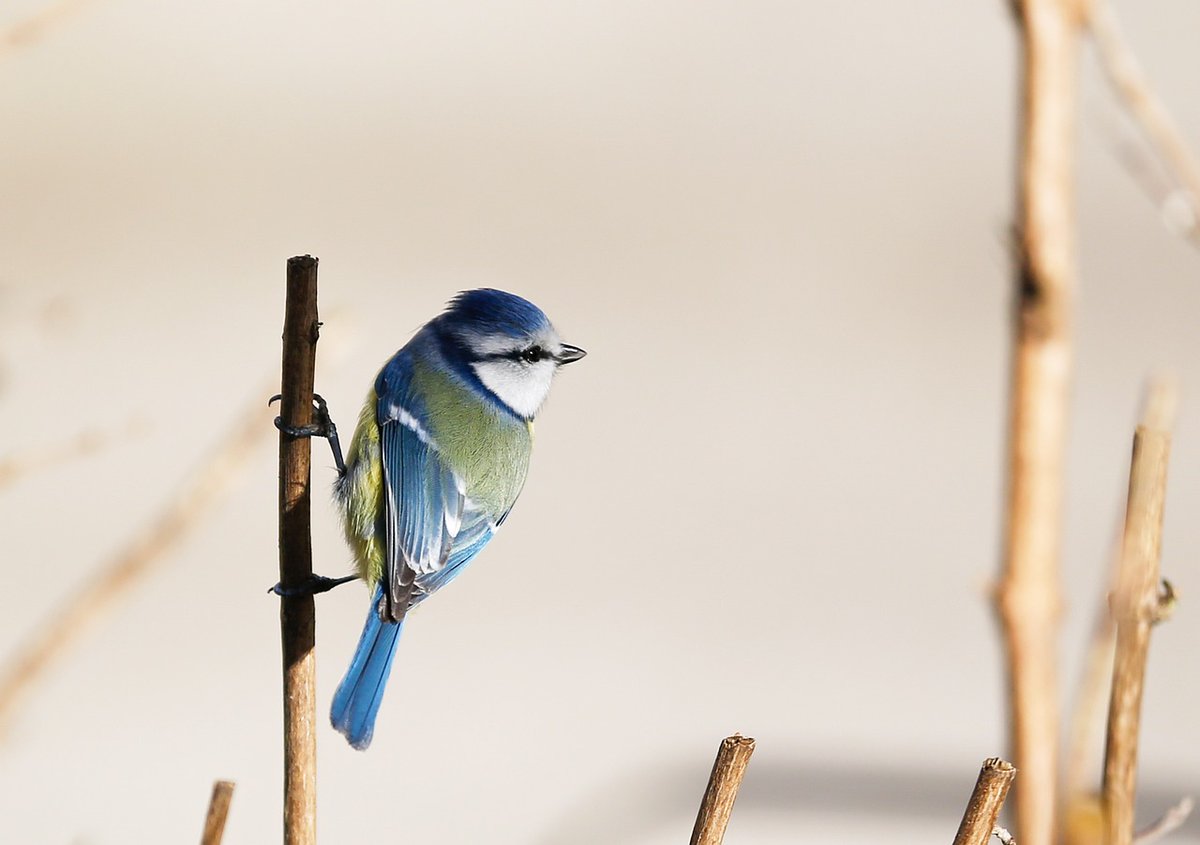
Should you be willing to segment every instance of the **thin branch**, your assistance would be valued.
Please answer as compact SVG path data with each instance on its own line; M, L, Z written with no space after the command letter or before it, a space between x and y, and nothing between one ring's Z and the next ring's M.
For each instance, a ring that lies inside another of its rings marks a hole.
M1115 626L1106 598L1115 589L1122 549L1124 510L1123 506L1115 521L1111 555L1103 593L1104 599L1098 604L1083 671L1071 717L1065 781L1065 793L1068 819L1073 817L1073 807L1082 810L1080 818L1088 818L1097 798L1094 788L1097 757L1096 737L1101 734L1111 684ZM1143 426L1168 432L1173 429L1179 402L1178 381L1171 374L1158 374L1150 379L1144 392L1139 418Z
M1021 37L1023 82L1017 223L1021 263L1017 274L1011 395L1007 516L1002 576L995 600L1004 635L1010 706L1011 754L1023 777L1016 791L1017 836L1022 845L1051 845L1055 831L1058 732L1057 639L1061 609L1059 575L1062 523L1063 472L1071 361L1071 317L1076 275L1074 192L1074 122L1079 23L1075 0L1018 0L1016 7Z
M312 845L315 841L316 801L315 607L312 593L281 597L280 613L283 660L284 784L284 845ZM317 259L310 256L291 257L287 264L287 288L283 340L280 419L285 426L302 427L311 424L316 348L320 327L317 310ZM312 576L310 497L311 439L280 432L279 472L279 556L280 584L286 588L305 584Z
M231 781L218 780L214 784L207 813L201 841L201 845L221 845L225 826L235 786Z
M1170 808L1157 820L1134 837L1134 845L1149 845L1163 838L1181 827L1190 815L1194 808L1194 800L1190 797L1184 797L1175 805Z
M1159 564L1170 435L1166 432L1139 426L1135 435L1131 465L1122 558L1113 605L1117 633L1102 789L1107 845L1131 845L1133 840L1137 749L1144 678L1151 630L1158 614Z
M261 397L269 392L269 385L256 389L255 398L220 441L220 446L203 462L201 471L122 551L91 574L81 586L75 588L54 607L51 619L37 629L0 674L0 734L17 707L49 669L96 621L166 559L202 521L225 494L236 476L271 429L264 422L264 409Z
M755 746L755 739L736 734L723 740L718 752L693 830L690 845L718 845L722 842L739 788Z
M115 432L106 432L98 430L87 430L74 436L70 440L47 447L20 452L0 458L0 489L12 485L28 475L98 453L123 437L135 435L144 428L136 422L130 422L122 430Z
M1182 186L1191 213L1181 228L1186 237L1200 239L1200 162L1191 150L1168 110L1151 88L1148 78L1125 39L1111 5L1105 0L1083 0L1083 10L1086 23L1093 37L1103 70L1148 142Z
M988 758L983 764L954 840L954 845L986 845L996 829L996 824L1001 808L1016 774L1016 769L1009 763L999 758Z
M59 0L49 4L32 15L0 28L0 58L17 49L34 43L45 35L47 31L72 16L88 4L91 0Z

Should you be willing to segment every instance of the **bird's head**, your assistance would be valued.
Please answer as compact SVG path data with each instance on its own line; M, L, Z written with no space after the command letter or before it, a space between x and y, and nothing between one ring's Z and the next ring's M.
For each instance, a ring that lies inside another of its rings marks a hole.
M504 404L526 420L534 417L548 394L554 374L560 366L581 359L586 353L582 349L562 342L546 315L536 306L521 297L494 289L478 289L460 293L438 319L439 331L454 358L476 376L485 388Z

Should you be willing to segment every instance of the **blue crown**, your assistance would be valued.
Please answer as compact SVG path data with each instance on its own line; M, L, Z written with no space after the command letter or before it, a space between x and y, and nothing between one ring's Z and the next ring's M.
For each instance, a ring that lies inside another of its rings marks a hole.
M459 325L464 325L481 334L505 334L515 337L526 335L549 326L548 318L537 306L519 296L495 289L484 288L460 292L449 304L443 317Z

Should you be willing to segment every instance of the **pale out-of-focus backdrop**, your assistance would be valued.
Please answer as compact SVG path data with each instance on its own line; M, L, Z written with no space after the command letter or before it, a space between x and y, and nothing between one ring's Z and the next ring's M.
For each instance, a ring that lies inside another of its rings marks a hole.
M0 746L0 813L6 842L105 844L194 841L214 777L238 781L226 842L273 842L281 810L278 603L264 591L276 579L274 437L265 400L277 371L285 258L306 251L321 257L322 346L317 385L347 430L378 365L460 288L497 285L535 300L590 357L563 373L542 418L529 484L504 532L465 578L419 613L405 634L372 749L354 753L324 722L324 711L356 641L367 601L358 585L319 598L320 831L323 842L665 843L685 842L718 740L736 729L760 740L727 841L948 842L982 758L1004 751L999 652L986 594L996 568L1003 476L1016 46L1005 3L385 2L90 0L0 54L0 399L4 456L34 456L92 432L117 438L99 451L27 473L0 488L3 592L0 657L6 658L164 506L254 404L265 436L225 497L169 558L59 663L16 716ZM1067 506L1064 688L1073 683L1121 505L1134 412L1144 376L1156 366L1176 369L1184 389L1168 495L1164 567L1184 595L1178 617L1155 633L1143 745L1146 818L1198 784L1200 529L1200 255L1165 230L1122 156L1135 137L1085 54L1080 114L1081 288ZM1131 40L1190 137L1200 139L1196 2L1121 4ZM331 506L317 495L314 519L317 568L336 575L349 565ZM47 6L44 0L8 0L0 10L5 27ZM324 490L334 474L319 443L315 481Z

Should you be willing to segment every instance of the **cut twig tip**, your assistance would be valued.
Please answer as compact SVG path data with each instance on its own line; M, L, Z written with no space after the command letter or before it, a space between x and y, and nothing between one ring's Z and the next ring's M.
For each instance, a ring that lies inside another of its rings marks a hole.
M1153 375L1148 379L1144 392L1140 420L1141 426L1158 431L1169 432L1173 429L1177 415L1180 395L1178 380L1174 373L1164 372Z
M739 788L755 746L755 739L737 734L725 738L720 745L693 830L690 845L721 845Z
M998 756L984 760L954 841L954 845L985 845L997 829L996 821L1010 787L1016 775L1016 767Z
M222 839L235 785L232 781L218 780L214 783L201 840L201 845L220 845Z

